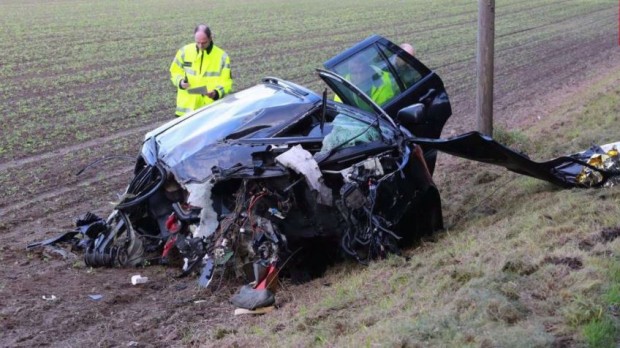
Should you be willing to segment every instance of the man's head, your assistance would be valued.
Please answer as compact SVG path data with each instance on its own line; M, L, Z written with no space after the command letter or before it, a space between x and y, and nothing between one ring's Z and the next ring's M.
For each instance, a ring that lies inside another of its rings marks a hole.
M415 48L410 44L408 43L404 43L399 46L405 51L412 56L415 56Z
M368 61L366 60L364 56L359 55L352 58L348 63L350 78L351 82L359 87L359 86L364 85L371 83L374 71L370 66Z
M211 31L210 29L207 25L201 24L197 26L196 27L194 31L196 45L198 49L203 50L207 48L210 44L212 40L211 35Z

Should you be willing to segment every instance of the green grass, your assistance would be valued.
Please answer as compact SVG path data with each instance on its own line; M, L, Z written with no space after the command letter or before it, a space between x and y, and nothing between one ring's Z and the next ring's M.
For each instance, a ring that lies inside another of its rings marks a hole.
M605 291L600 302L603 307L599 309L598 313L583 326L583 335L587 343L591 347L611 347L618 342L620 335L620 322L617 317L620 313L620 265L617 253L613 259L609 260L605 266L608 271L609 284L604 285Z

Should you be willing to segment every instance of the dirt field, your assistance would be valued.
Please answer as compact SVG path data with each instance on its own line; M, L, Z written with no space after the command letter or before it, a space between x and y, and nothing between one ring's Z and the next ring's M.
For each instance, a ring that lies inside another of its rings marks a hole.
M135 127L104 134L91 133L89 138L59 148L50 143L50 150L26 155L18 151L4 157L0 163L0 175L6 185L0 198L0 256L3 266L0 271L0 346L7 346L160 346L209 345L209 342L192 342L191 332L201 327L216 337L223 326L235 327L249 325L262 318L234 317L228 299L240 284L222 284L217 291L198 289L195 279L177 279L178 269L155 266L139 269L90 269L84 266L80 256L65 250L65 255L50 248L25 251L27 243L52 237L72 228L74 219L89 210L104 216L111 211L109 201L113 201L131 177L131 161L119 159L106 164L107 172L100 172L94 167L78 178L74 174L94 159L108 155L117 149L134 149L122 155L136 156L144 133L165 120L171 109L155 110L157 122L138 123ZM616 30L608 24L582 42L559 30L555 36L537 42L508 47L499 46L496 61L496 126L521 129L537 121L539 117L569 99L574 91L586 89L612 69L620 69ZM471 56L462 61L437 67L450 93L454 114L444 131L444 137L474 129L475 92L473 88L475 75L475 58ZM302 299L321 285L288 286L278 297L278 305L282 307ZM135 274L149 276L148 283L137 286L130 285L130 277ZM450 163L443 158L437 170L450 170ZM8 126L3 126L3 135L11 132ZM101 295L101 299L93 299L89 295ZM610 23L617 13L610 13ZM548 23L560 26L566 23Z

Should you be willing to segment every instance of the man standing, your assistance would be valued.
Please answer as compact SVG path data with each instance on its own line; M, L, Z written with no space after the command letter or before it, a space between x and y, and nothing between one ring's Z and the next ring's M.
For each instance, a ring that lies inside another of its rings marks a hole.
M210 29L207 25L201 24L194 29L195 43L188 44L179 49L170 67L171 81L177 88L177 96L176 115L181 116L224 97L231 92L233 82L231 77L230 60L227 54L220 48L214 45Z

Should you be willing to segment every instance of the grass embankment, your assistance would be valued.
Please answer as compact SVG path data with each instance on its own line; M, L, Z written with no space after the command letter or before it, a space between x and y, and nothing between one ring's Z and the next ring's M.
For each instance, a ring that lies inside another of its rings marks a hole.
M350 263L332 269L314 284L319 289L305 298L298 298L249 326L233 331L215 328L210 339L224 339L229 342L268 342L272 346L458 346L534 347L539 346L575 346L610 347L618 344L620 303L620 239L615 239L620 233L620 187L586 190L563 190L541 181L511 173L499 168L457 159L439 167L436 180L442 191L447 230L405 252L410 258L394 257L373 263L367 268ZM527 151L532 158L541 160L586 149L593 143L602 144L617 141L618 117L620 109L620 71L616 71L590 89L571 96L569 102L544 115L540 124L523 132L497 131L497 138L512 147Z

